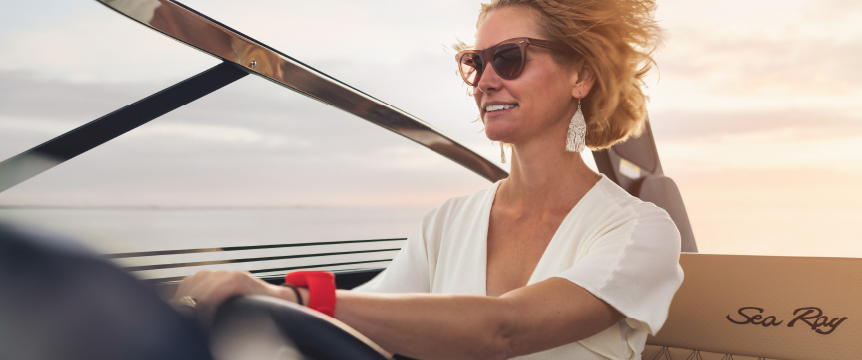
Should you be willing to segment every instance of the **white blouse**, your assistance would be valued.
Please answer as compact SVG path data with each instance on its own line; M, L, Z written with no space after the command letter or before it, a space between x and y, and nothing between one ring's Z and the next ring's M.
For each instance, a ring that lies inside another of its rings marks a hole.
M683 280L683 273L679 264L680 234L667 213L651 203L640 201L603 176L572 209L553 236L527 285L555 277L566 279L580 286L611 305L626 317L617 324L587 339L518 358L535 360L566 359L640 359L648 333L655 334L665 322L672 298ZM355 291L390 293L438 293L486 295L486 277L487 237L490 212L499 182L489 188L470 195L450 199L426 215L388 268Z

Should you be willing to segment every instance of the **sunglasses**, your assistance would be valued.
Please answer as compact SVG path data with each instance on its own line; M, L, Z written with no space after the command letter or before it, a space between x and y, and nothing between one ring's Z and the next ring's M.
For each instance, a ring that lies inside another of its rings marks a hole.
M524 70L526 50L529 45L560 51L567 51L563 43L524 37L520 37L503 41L489 48L482 50L465 50L458 53L456 58L462 78L469 86L477 86L488 62L501 79L512 80L518 77Z

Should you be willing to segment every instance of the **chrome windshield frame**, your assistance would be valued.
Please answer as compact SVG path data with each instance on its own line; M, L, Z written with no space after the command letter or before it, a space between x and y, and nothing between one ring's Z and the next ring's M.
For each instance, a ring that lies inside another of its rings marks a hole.
M494 182L507 177L508 173L500 167L418 118L398 108L371 96L208 17L186 6L172 0L96 0L109 8L129 18L169 37L221 60L231 62L243 67L252 74L257 75L289 89L357 116L406 137L463 166L490 181Z

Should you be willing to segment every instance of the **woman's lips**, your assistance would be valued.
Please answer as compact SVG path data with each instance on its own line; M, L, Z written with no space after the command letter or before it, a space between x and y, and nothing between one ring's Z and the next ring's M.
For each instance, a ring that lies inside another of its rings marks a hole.
M514 111L519 106L517 105L511 105L513 106L503 109L491 111L485 110L485 115L490 116L494 116L506 114L506 113Z

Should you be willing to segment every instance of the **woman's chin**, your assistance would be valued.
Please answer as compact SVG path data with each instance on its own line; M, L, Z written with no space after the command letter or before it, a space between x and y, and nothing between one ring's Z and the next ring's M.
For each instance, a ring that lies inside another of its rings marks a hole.
M493 127L485 127L485 133L489 140L494 141L500 141L508 143L510 142L509 140L513 139L514 132L510 129L504 129Z
M488 134L487 138L493 142L497 142L510 143L510 142L506 140L506 137L493 136L489 135Z

